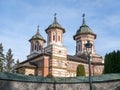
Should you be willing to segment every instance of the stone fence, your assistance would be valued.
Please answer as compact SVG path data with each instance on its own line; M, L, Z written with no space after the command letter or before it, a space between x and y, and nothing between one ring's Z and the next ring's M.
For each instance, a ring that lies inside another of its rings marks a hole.
M0 73L0 90L89 90L89 84L88 77L83 76L81 77L66 77L62 78L61 76L61 78L55 77L57 78L47 78L32 76L27 76L19 74L4 73ZM93 76L92 79L92 84L93 90L120 90L120 74L118 73L116 74L108 74L97 76Z

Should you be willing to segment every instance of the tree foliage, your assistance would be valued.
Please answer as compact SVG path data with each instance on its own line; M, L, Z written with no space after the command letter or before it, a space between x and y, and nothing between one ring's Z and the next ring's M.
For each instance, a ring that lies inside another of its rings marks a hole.
M14 63L15 65L14 61L12 51L13 50L9 49L6 55L5 64L5 71L8 72L13 72L14 68Z
M20 63L19 62L19 58L14 64L13 69L14 74L15 73L19 73L16 69L19 67Z
M51 74L53 73L49 73L46 77L55 77Z
M105 55L104 69L104 74L113 73L120 73L120 51L118 50L119 51L114 51L110 53Z
M85 70L84 65L80 64L77 66L77 69L76 76L85 76Z
M1 43L0 44L0 72L8 72L17 73L16 69L19 65L19 61L18 59L15 63L14 61L12 51L10 48L5 56L4 52L3 54L3 47Z
M5 58L3 52L3 47L1 43L0 46L0 72L3 72L4 70L4 64Z

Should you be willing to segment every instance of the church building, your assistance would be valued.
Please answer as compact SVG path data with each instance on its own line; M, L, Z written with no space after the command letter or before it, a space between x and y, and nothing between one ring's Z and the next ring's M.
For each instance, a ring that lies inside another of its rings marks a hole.
M103 73L104 65L102 56L96 54L95 46L94 43L97 36L86 23L85 20L85 16L83 13L83 17L82 24L78 30L77 30L75 35L73 37L76 43L76 51L75 55L68 55L67 53L67 49L63 44L63 39L64 39L63 35L66 31L58 22L55 14L54 18L53 23L48 26L45 30L45 31L47 35L47 40L45 40L39 31L39 26L38 26L36 34L32 36L29 41L30 43L30 53L27 57L27 60L24 61L20 63L20 65L17 69L19 73L27 75L33 75L46 77L50 72L54 77L75 77L78 64L80 64L84 65L85 69L86 76L87 76L89 72L88 69L88 64L87 53L85 45L87 42L88 41L92 44L91 59L90 58L91 64L91 71L92 75L99 75ZM47 43L47 46L45 46L45 43Z

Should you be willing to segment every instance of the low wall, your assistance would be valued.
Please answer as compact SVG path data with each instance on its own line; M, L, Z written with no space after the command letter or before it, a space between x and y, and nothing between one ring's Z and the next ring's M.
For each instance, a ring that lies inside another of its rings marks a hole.
M73 77L67 78L47 78L31 76L27 76L19 74L2 73L0 73L0 90L89 90L89 84L88 77L77 77L71 78ZM92 77L92 82L93 90L120 90L120 74L108 74L106 75L96 76Z

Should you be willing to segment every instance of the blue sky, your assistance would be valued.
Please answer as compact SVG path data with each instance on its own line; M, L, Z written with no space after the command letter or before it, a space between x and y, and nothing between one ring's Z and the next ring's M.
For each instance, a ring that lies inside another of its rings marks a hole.
M45 30L53 21L54 13L57 13L57 19L60 24L66 29L66 33L64 35L63 39L63 43L67 48L68 55L69 54L74 55L75 53L75 41L73 40L73 36L79 28L81 26L82 20L82 14L85 13L86 15L85 17L87 25L93 30L93 32L97 34L97 39L95 40L96 52L101 55L103 56L107 53L111 52L111 51L120 49L120 9L120 0L0 0L0 43L2 43L4 48L4 53L6 53L9 48L11 48L15 59L20 59L20 62L21 61L25 60L27 55L29 55L30 51L30 44L28 40L36 33L37 27L39 24L40 28L40 32L42 36L46 39L47 37L47 33L46 35Z

